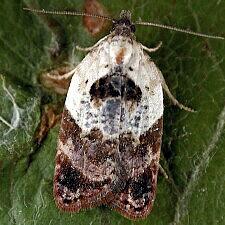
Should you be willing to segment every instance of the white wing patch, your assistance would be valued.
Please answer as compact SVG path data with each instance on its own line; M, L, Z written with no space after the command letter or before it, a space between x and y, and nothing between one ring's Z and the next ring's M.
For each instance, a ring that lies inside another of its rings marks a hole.
M91 129L96 128L101 130L105 138L114 138L124 132L132 132L137 138L142 134L149 130L156 121L162 117L163 113L163 93L160 78L158 74L158 70L154 63L150 60L149 56L143 52L141 45L135 41L125 37L115 36L109 38L103 42L85 57L83 61L78 66L73 76L67 96L65 104L66 107L75 121L80 127L83 133L89 133ZM118 129L113 132L109 129L107 129L107 118L103 118L105 114L102 112L105 110L103 105L97 108L91 104L91 99L90 90L93 84L100 79L108 74L113 73L116 68L120 67L122 74L126 76L134 82L140 89L142 93L141 101L132 112L126 106L124 111L125 118L122 125L119 128L121 114L115 117L115 124L118 124Z

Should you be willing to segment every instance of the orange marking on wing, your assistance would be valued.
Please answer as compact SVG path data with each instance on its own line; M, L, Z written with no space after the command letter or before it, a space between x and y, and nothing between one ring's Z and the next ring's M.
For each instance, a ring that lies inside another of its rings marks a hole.
M123 61L124 56L125 52L125 49L123 48L122 47L116 57L116 62L117 64L121 64Z

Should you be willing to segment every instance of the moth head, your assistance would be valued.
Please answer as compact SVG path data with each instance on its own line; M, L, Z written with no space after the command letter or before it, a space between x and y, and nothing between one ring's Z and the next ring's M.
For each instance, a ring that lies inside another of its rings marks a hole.
M133 33L135 32L135 26L131 21L131 15L130 11L122 10L120 14L120 16L118 20L114 20L113 23L113 31L114 31L116 35L129 36Z

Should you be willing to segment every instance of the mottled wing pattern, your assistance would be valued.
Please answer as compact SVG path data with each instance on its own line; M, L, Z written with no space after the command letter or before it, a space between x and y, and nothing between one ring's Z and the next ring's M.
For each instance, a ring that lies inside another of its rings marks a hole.
M88 54L79 66L73 77L68 93L63 114L58 144L54 182L54 192L57 205L64 210L77 212L82 209L104 204L109 205L126 217L132 219L142 218L148 215L155 199L157 177L162 131L162 122L163 104L162 89L155 65L143 51L138 43L126 37L120 38L116 36L101 44L95 51Z
M111 181L107 175L105 169L101 165L104 160L101 154L105 147L106 143L101 143L101 139L99 140L98 132L93 132L84 138L80 138L81 130L74 121L67 109L64 109L59 138L58 147L56 158L56 164L54 182L54 193L57 204L60 208L66 211L73 211L77 212L81 209L93 207L101 204L103 199L108 192ZM94 141L96 137L99 141ZM95 151L97 147L100 151Z
M119 143L120 142L119 148L121 164L124 166L119 169L125 169L124 176L117 182L118 188L115 187L114 196L113 200L107 203L113 208L129 219L134 219L145 218L151 211L155 198L157 186L157 176L158 172L163 126L163 119L162 114L149 128L149 129L142 133L143 127L149 124L153 117L150 115L155 112L152 108L157 107L156 104L152 104L152 99L155 94L157 99L157 93L154 93L155 91L160 93L162 91L161 83L152 81L150 84L146 84L146 87L149 92L148 98L144 101L142 114L140 117L136 117L136 125L140 131L140 135L137 140L126 134L120 135ZM134 67L132 72L138 74L141 78L141 74L146 74L150 77L159 77L157 68L147 55L141 53L139 67L136 68L136 72ZM158 99L160 108L163 105L163 99L160 97ZM154 89L150 86L154 85L159 86ZM129 74L130 72L126 70L125 74ZM145 120L140 121L143 116ZM129 95L128 91L125 95ZM142 90L142 96L144 91ZM135 123L134 128L135 130Z
M70 111L65 106L62 118L58 141L54 182L54 192L55 200L59 208L66 211L77 212L85 208L90 208L102 204L103 198L108 194L111 181L111 179L108 174L111 174L110 166L112 170L112 165L106 161L106 152L110 143L102 141L102 134L97 130L93 130L85 135L82 134L82 130L71 115ZM100 69L98 67L100 58L94 58L99 49L94 52L89 53L82 62L78 66L73 78L74 79L82 78L86 79L92 73L97 74ZM83 82L72 81L69 90L76 98L78 98L80 85ZM73 83L77 83L79 84L74 93ZM74 106L76 110L80 110Z
M161 117L146 133L140 136L140 143L135 147L133 146L131 141L124 138L120 138L121 148L121 160L124 164L124 168L126 168L127 179L124 177L117 182L118 188L122 183L127 182L123 185L123 189L115 189L114 193L114 197L112 201L108 203L113 208L128 218L133 219L143 218L147 216L150 212L152 208L156 193L158 168L160 153L161 142L163 121ZM151 157L147 156L151 153Z

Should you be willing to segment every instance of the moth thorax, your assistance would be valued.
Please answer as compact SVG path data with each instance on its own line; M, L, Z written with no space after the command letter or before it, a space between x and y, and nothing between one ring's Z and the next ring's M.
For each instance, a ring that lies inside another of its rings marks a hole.
M131 15L130 11L128 11L122 10L120 14L120 18L118 20L114 21L113 30L115 33L115 35L129 36L133 33L135 32L135 26L131 21Z

